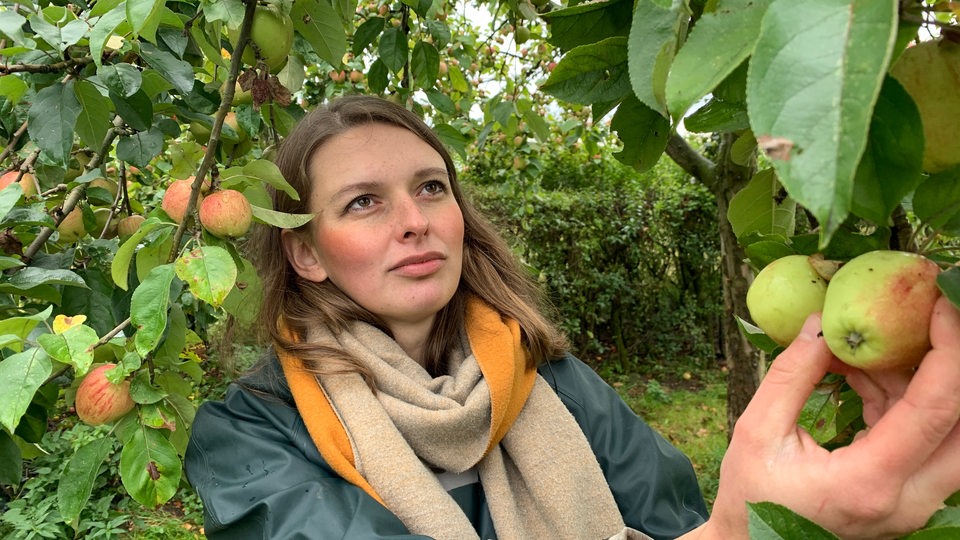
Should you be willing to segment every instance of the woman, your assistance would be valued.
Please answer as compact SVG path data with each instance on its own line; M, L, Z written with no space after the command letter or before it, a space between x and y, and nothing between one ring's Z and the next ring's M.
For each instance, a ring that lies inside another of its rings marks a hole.
M207 535L234 538L646 538L746 538L746 501L778 501L844 536L870 538L890 536L919 527L960 484L960 316L946 301L939 302L930 333L935 346L911 383L905 374L873 380L858 372L843 370L863 397L870 430L848 448L828 454L795 426L806 397L828 368L839 369L818 335L819 320L812 316L800 338L778 359L738 426L721 471L721 484L713 516L708 519L689 461L637 418L589 368L568 354L563 336L547 319L536 290L513 259L507 246L462 196L450 157L432 131L411 112L376 97L346 97L305 117L280 147L278 165L301 199L275 193L277 211L316 214L314 220L298 230L270 229L255 243L266 294L262 316L276 353L229 390L224 403L205 403L197 413L186 461L188 476L205 504Z

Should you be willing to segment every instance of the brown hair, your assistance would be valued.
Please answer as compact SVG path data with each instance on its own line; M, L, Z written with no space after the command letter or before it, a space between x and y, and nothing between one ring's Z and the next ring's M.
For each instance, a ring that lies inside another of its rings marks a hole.
M444 372L443 361L450 349L458 343L459 329L463 326L465 297L469 294L477 295L505 316L519 322L530 356L531 368L563 353L568 345L565 337L544 315L545 303L538 287L526 274L506 243L490 223L467 201L457 180L454 162L440 140L423 120L410 111L385 99L369 96L351 96L340 98L306 115L283 141L275 161L284 177L301 197L296 201L280 190L271 189L275 210L288 213L307 214L312 184L308 172L310 162L317 149L330 139L355 127L371 123L383 123L408 129L437 151L444 160L454 195L464 218L463 269L458 289L449 303L438 313L425 349L426 368L434 375ZM301 278L287 261L282 247L280 227L262 227L250 242L264 283L264 298L260 316L262 325L275 347L299 357L310 370L318 374L350 371L364 373L345 352L305 342L306 331L311 325L324 324L337 334L351 321L364 321L389 332L376 315L364 309L328 280L318 283ZM308 224L296 230L298 234L307 234Z

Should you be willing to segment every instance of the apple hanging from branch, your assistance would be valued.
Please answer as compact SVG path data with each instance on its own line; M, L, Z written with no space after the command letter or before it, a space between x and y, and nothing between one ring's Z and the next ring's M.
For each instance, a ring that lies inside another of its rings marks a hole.
M118 384L111 382L105 374L117 364L108 363L95 368L88 373L78 386L75 401L75 408L78 416L83 422L94 426L112 422L124 416L134 408L135 404L130 395L130 382L125 380Z

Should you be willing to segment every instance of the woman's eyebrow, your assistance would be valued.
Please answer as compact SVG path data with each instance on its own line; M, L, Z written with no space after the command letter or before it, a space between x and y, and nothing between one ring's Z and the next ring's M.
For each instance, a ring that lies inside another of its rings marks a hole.
M449 176L446 168L438 167L428 167L416 171L415 176L417 178L421 178L441 176L445 178Z

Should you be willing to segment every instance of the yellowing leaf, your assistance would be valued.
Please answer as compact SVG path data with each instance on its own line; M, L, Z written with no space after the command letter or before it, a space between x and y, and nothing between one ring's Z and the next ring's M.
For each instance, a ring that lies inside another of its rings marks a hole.
M85 315L68 316L60 314L54 318L53 325L53 332L56 334L61 334L70 328L83 324L87 318Z

